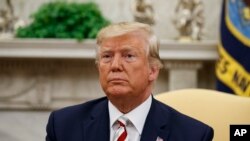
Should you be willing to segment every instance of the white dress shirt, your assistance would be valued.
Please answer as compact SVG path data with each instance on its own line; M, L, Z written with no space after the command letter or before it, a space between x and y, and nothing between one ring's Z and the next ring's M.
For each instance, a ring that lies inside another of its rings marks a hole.
M128 121L130 121L126 127L127 133L128 133L127 138L128 136L128 141L140 141L141 136L142 132L145 122L147 116L151 106L152 100L152 96L149 96L144 102L134 109L133 110L126 114L121 113L109 100L108 104L110 120L110 141L113 141L113 138L116 130L118 129L119 125L114 123L116 122L116 121L120 116L124 116L130 120Z

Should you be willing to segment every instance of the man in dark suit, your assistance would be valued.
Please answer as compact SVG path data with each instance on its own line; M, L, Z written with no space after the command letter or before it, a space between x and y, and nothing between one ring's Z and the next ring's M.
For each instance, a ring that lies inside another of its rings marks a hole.
M201 122L182 114L170 107L154 99L152 95L153 82L158 78L159 71L162 66L159 55L159 48L157 39L149 25L133 22L124 22L111 25L101 30L98 35L97 40L97 52L96 63L98 67L100 83L107 97L98 99L79 105L69 107L58 110L51 113L47 126L47 132L46 141L211 141L213 137L213 129Z

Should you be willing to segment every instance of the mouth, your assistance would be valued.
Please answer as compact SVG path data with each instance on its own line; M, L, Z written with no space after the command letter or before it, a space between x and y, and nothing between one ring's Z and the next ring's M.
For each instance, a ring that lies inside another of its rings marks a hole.
M115 78L111 79L107 82L114 83L122 83L127 82L127 80L119 78Z

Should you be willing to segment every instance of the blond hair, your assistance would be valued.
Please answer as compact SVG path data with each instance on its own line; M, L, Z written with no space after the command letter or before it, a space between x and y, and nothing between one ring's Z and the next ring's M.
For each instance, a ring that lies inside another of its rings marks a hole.
M98 47L96 51L98 55L99 49L100 45L101 47L102 42L104 39L122 35L136 31L140 31L144 32L147 38L146 40L148 41L148 45L146 49L149 61L151 66L153 65L154 66L158 67L159 69L163 67L159 54L159 45L158 40L152 29L149 25L141 23L135 22L122 22L118 23L112 24L100 30L100 31L97 36L97 43ZM98 57L96 57L96 62L98 61Z

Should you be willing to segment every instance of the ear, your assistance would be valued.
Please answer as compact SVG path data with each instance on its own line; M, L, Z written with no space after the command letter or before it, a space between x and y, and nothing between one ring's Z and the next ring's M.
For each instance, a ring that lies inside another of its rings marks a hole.
M156 66L151 66L150 69L149 77L149 81L153 81L156 80L159 74L159 68Z

